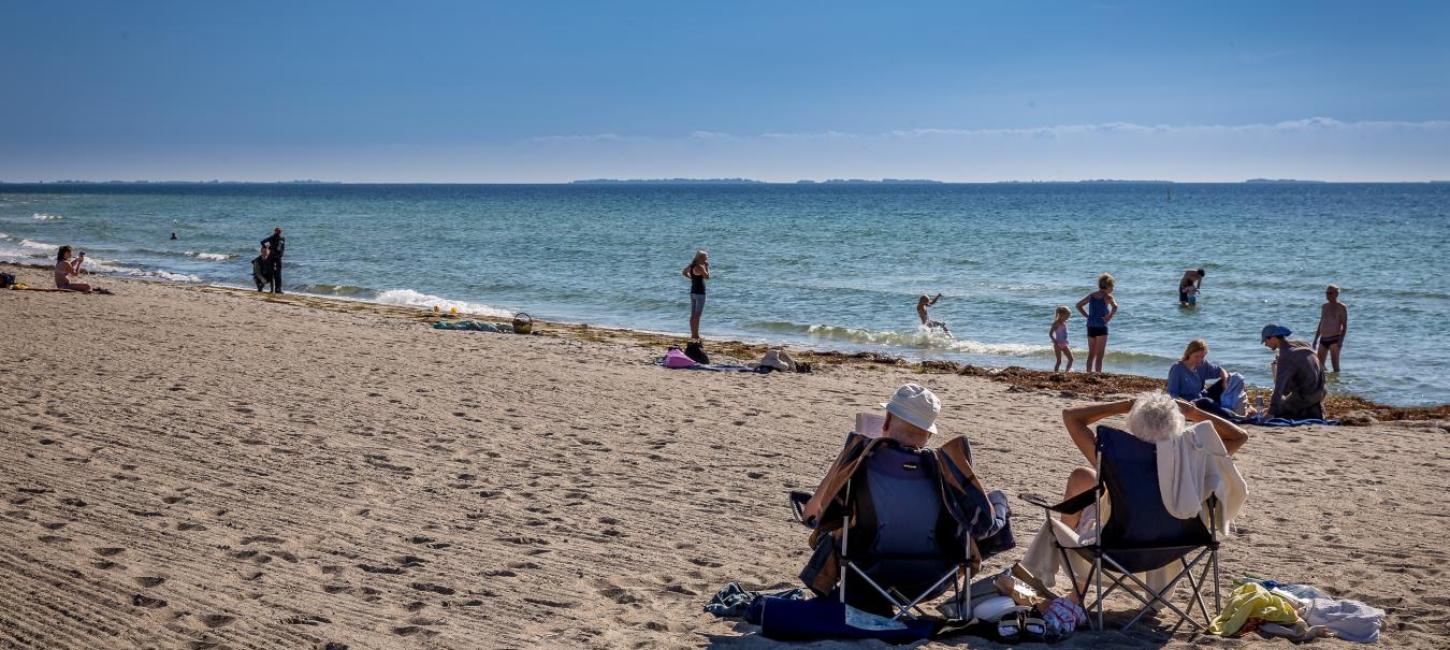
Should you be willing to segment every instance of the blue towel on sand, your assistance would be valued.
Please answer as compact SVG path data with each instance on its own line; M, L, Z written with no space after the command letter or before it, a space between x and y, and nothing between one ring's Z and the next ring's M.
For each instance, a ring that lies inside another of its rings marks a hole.
M1226 418L1237 424L1245 424L1269 427L1289 427L1313 425L1337 426L1340 422L1336 419L1301 419L1297 420L1284 418L1262 418L1258 416L1250 417L1231 415Z

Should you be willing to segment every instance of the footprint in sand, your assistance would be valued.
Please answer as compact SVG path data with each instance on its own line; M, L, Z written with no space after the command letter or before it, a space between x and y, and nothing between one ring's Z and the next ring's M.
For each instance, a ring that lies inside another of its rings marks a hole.
M148 597L141 594L133 594L131 598L132 605L148 609L159 609L167 606L167 601L160 599Z
M166 582L166 578L157 576L138 576L133 578L133 581L139 586L143 588L152 588Z
M213 629L226 626L234 622L236 617L224 614L209 614L198 617L198 620L207 627Z

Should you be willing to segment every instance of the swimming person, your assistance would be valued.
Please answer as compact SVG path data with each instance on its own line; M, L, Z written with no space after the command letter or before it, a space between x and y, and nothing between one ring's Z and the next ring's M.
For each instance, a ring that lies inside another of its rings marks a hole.
M949 337L953 337L947 325L942 322L930 319L928 312L928 308L936 304L942 296L940 292L934 297L929 297L924 294L919 297L916 307L922 326L930 330L935 328L939 328Z
M84 283L72 282L69 276L80 275L86 254L82 251L76 258L71 259L72 247L67 244L59 248L57 252L57 259L54 269L54 275L55 285L57 289L86 293L90 293L94 289L91 285Z
M1179 302L1181 306L1190 306L1195 304L1201 289L1201 284L1207 272L1202 268L1186 270L1180 281L1179 292Z
M1066 372L1070 372L1074 360L1068 344L1067 322L1071 313L1070 309L1064 305L1056 308L1053 322L1049 330L1049 336L1052 343L1055 356L1054 372L1058 371L1064 356L1067 360Z
M1326 395L1324 373L1317 356L1309 344L1301 340L1291 340L1287 338L1292 332L1288 328L1269 323L1261 330L1261 340L1263 345L1277 352L1273 391L1268 416L1272 418L1303 419L1323 419L1322 402Z
M271 284L271 292L275 294L282 294L282 265L286 242L282 234L282 228L276 226L272 235L260 242L271 247L271 262L268 267Z
M1326 289L1326 302L1322 305L1320 319L1315 332L1314 343L1320 365L1323 367L1326 355L1330 356L1334 373L1340 372L1340 351L1347 329L1347 306L1337 301L1340 290L1336 284L1330 284Z
M270 244L263 242L260 249L259 255L252 260L252 269L254 282L258 291L261 292L265 286L271 282L271 255Z
M690 319L691 339L696 340L700 339L699 333L701 316L704 308L706 296L705 280L710 279L708 253L702 249L696 252L691 262L682 270L682 275L690 280L691 284L690 294L691 302L691 314Z
M1098 277L1099 290L1088 295L1076 304L1077 311L1087 319L1088 352L1086 372L1102 372L1102 364L1106 348L1108 333L1108 324L1118 311L1118 306L1112 295L1115 283L1113 277L1106 272ZM1089 309L1084 310L1085 304Z

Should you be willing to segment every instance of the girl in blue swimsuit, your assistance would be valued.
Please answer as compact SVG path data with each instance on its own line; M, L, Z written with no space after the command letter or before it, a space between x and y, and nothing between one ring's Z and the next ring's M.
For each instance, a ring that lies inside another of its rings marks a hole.
M1102 364L1106 348L1108 333L1108 324L1119 308L1112 294L1114 287L1114 279L1110 274L1104 273L1098 277L1099 290L1088 295L1076 304L1077 311L1085 317L1087 322L1088 354L1085 371L1089 373L1102 372Z

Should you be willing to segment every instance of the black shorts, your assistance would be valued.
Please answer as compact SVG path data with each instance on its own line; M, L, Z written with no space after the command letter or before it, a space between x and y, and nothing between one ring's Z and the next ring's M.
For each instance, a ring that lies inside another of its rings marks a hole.
M1108 326L1103 326L1099 327L1095 326L1087 326L1087 334L1088 338L1103 336L1108 336Z
M1319 342L1322 347L1327 347L1340 344L1343 336L1336 335L1334 336L1322 337Z

